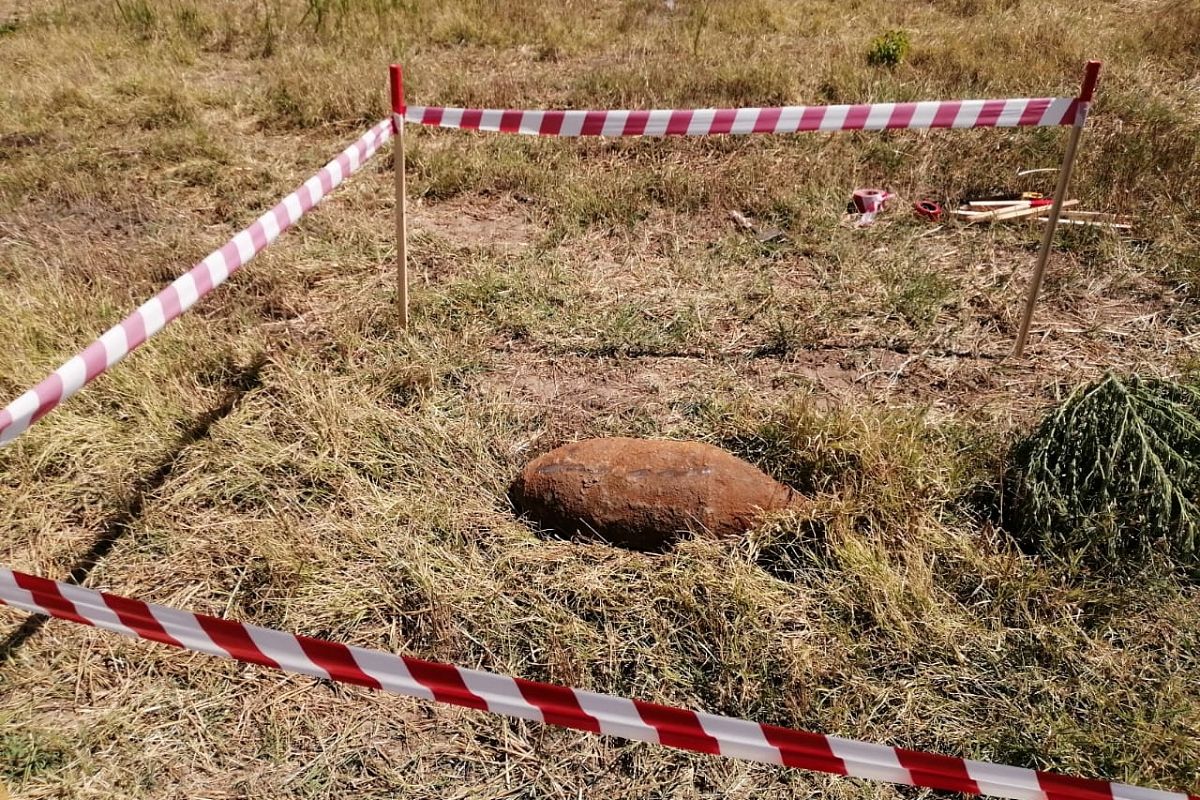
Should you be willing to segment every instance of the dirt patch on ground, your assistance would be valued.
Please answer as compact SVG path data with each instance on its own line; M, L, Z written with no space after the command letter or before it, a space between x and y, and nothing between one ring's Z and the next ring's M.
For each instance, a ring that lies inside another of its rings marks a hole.
M483 404L509 407L520 418L533 418L550 441L625 428L630 422L645 421L647 427L667 431L681 427L701 403L713 400L733 402L751 396L757 404L783 403L800 394L821 406L847 402L864 395L885 396L891 374L904 363L905 355L877 348L872 350L833 350L802 352L786 357L737 358L676 356L601 357L510 351L496 361L494 368L478 376L471 389Z
M445 241L457 248L486 249L504 253L519 253L536 242L541 233L540 227L534 222L528 209L514 198L507 197L488 202L481 202L475 198L429 204L414 201L410 206L409 214L410 233L425 234Z
M1146 318L1132 313L1099 328L1102 338L1084 337L1085 330L1098 330L1085 319L1067 317L1046 321L1024 360L1008 358L1009 341L980 342L976 353L933 346L922 349L849 343L814 343L811 349L779 355L651 355L602 357L507 350L472 387L483 403L513 406L519 416L539 417L541 426L551 437L603 432L640 417L664 432L680 425L701 401L752 398L756 404L781 404L799 395L821 408L858 403L925 405L935 414L996 420L1015 419L1051 401L1059 390L1116 369L1163 375L1173 371L1164 361L1165 354L1197 353L1200 340L1163 325L1134 348L1120 332Z

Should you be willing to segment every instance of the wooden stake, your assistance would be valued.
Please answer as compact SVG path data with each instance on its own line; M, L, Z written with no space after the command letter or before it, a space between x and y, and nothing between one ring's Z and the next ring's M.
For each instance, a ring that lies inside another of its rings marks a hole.
M1033 314L1042 283L1055 231L1060 217L1076 155L1077 148L1100 69L1100 61L1089 61L1086 66L1084 80L1077 101L1076 119L1070 133L1057 185L1034 271L1027 293L1025 308L1012 356L1021 357L1027 340Z
M402 69L400 65L390 65L391 98L393 114L400 116L395 121L394 148L395 195L395 220L397 244L397 300L400 330L407 330L409 321L408 292L405 159L403 116L406 108L403 96Z
M1081 219L1064 217L1059 220L1059 225L1076 225L1098 227L1116 230L1131 230L1133 225L1126 223L1119 223L1088 219ZM1038 222L1049 222L1048 218L1040 218Z
M1071 210L1063 212L1061 222L1068 219L1086 220L1129 224L1131 220L1130 216L1104 212L1096 212Z
M999 209L1009 209L1019 207L1031 207L1031 200L998 200L996 201L970 201L966 203L967 209L975 211L983 211Z

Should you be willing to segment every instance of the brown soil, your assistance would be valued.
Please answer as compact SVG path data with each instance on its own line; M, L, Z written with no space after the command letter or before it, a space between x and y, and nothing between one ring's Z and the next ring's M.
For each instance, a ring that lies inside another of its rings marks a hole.
M413 203L409 213L410 230L414 233L424 232L444 240L457 247L486 249L515 254L531 245L539 234L539 229L530 222L525 208L513 198L502 198L493 202L449 201L435 204Z

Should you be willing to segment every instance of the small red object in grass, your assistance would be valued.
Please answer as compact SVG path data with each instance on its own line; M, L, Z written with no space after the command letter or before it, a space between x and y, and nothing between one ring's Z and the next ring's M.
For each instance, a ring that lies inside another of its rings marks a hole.
M852 205L861 215L855 227L864 227L872 224L878 212L882 211L885 203L896 195L882 189L870 188L855 189L852 195Z
M876 213L882 209L885 202L895 196L885 190L873 188L855 189L852 196L852 202L859 213Z
M936 202L928 200L921 200L913 203L913 209L917 216L936 222L940 221L942 217L942 207Z

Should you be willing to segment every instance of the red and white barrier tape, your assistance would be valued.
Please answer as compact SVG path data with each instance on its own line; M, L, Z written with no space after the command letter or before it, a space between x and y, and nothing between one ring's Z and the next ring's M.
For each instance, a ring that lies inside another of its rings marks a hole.
M273 208L147 302L32 389L16 399L0 412L0 447L11 442L38 420L178 317L252 259L368 160L394 133L394 121L389 118L378 123Z
M615 736L709 754L887 782L1022 800L1200 800L1195 796L883 746L589 692L344 645L159 606L0 568L0 603L134 637L277 669L604 735Z
M514 110L408 106L396 119L423 125L474 130L548 136L703 136L721 134L789 133L815 131L1048 126L1075 125L1083 103L1073 98L1006 99L724 109L644 110Z
M294 192L62 366L0 411L0 447L12 441L39 419L170 323L259 253L373 155L403 121L444 127L553 136L645 136L774 133L817 131L1034 126L1082 124L1089 104L1082 98L1050 98L952 101L742 109L556 111L471 109L411 106L376 125ZM393 104L402 102L397 73L393 75Z

